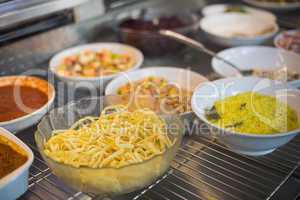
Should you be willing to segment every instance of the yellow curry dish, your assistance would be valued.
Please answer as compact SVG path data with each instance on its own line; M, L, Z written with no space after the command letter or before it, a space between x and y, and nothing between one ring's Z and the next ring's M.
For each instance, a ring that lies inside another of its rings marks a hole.
M81 53L65 57L60 65L58 66L57 71L59 75L71 77L95 77L112 75L121 72L126 71L133 67L136 63L136 60L134 56L128 53L119 54L121 53L115 53L107 49L103 49L98 51L86 50L81 52Z
M220 127L225 129L229 129L235 132L241 133L254 134L271 134L287 132L292 131L299 128L299 120L295 111L288 105L278 100L274 97L254 92L245 92L233 96L227 97L221 100L216 101L212 107L206 111L206 118L212 123Z
M128 98L133 96L138 97L145 97L147 96L152 97L156 104L155 108L159 111L163 110L164 112L173 113L171 114L190 112L191 110L191 103L192 91L178 87L178 86L168 81L166 78L150 76L145 78L131 83L127 83L126 85L122 86L117 90L117 94Z

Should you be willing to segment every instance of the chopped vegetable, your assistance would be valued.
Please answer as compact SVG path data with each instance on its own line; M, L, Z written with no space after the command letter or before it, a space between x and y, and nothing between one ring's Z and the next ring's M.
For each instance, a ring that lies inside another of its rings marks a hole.
M157 104L160 109L166 111L174 113L182 113L191 111L191 105L190 101L191 101L192 92L181 88L171 83L167 80L160 77L156 77L150 76L141 80L131 83L125 84L127 85L122 86L118 89L117 94L130 97L132 95L140 97L141 96L149 96L155 99Z
M60 65L57 70L58 74L63 76L90 77L105 76L110 75L124 71L125 71L133 67L136 61L135 62L134 56L129 54L130 53L124 54L118 54L113 52L109 50L104 49L99 51L84 51L76 55L66 57Z

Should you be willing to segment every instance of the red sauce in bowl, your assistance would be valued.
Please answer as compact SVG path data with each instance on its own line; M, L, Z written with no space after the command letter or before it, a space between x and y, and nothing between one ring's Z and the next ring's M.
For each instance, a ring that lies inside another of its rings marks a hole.
M24 152L23 152L21 148L11 141L4 137L0 135L0 179L12 172L24 164L28 159Z
M40 108L48 102L48 95L40 90L39 89L28 86L23 86L8 85L4 86L0 86L0 122L2 122L12 120L23 116L33 112L38 109Z
M151 31L155 32L160 30L163 29L172 29L181 28L186 26L190 24L188 24L179 18L175 16L162 16L162 17L155 19L150 20L142 19L135 19L131 18L124 21L120 24L121 29L122 28L135 30L140 31Z

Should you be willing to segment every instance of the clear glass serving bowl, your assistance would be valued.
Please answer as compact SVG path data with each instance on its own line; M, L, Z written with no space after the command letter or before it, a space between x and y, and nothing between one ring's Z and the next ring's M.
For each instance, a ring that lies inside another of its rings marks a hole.
M153 182L165 173L169 167L171 162L175 155L181 143L184 132L184 126L179 116L173 115L161 115L167 123L169 138L177 138L175 144L162 154L140 163L130 165L120 168L101 168L97 169L86 167L81 167L77 168L64 164L56 162L44 154L44 144L51 136L53 130L62 129L66 129L79 119L85 116L99 116L102 110L107 106L120 103L122 100L116 96L105 96L103 97L88 98L73 102L61 107L54 109L42 119L35 134L35 139L39 150L42 156L54 174L61 179L67 184L73 188L83 192L93 193L101 197L108 196L108 197L128 193L145 187ZM134 108L138 106L132 103L129 107Z

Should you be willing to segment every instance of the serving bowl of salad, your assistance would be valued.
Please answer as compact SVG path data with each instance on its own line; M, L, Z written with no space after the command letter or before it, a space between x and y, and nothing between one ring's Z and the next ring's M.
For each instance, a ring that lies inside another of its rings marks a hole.
M194 120L194 115L191 108L191 98L195 88L200 85L209 81L203 76L193 71L174 67L162 66L158 67L149 67L131 72L122 74L110 82L105 89L105 95L117 95L122 96L125 102L138 102L140 107L147 107L158 112L161 112L171 114L178 114L183 118L185 122L190 122ZM148 101L150 97L152 101Z
M133 47L119 43L94 43L90 44L82 45L67 49L57 54L51 59L49 64L50 70L53 73L61 80L68 83L74 84L83 82L103 89L108 82L120 73L134 70L140 67L143 62L143 54L137 49Z

